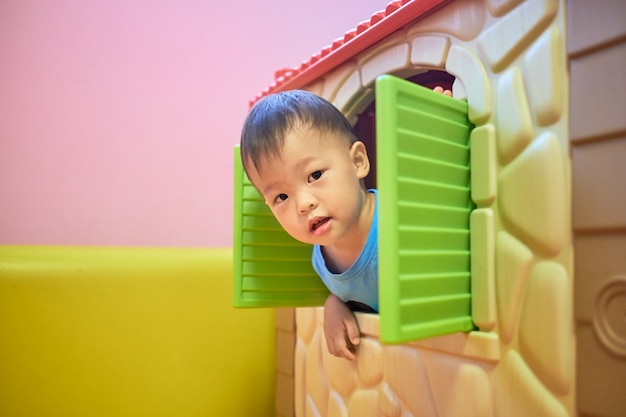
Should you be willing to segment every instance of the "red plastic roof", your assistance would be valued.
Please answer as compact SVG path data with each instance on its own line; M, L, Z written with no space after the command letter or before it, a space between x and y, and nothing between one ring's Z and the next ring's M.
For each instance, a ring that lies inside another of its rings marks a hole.
M388 3L384 11L375 12L369 20L359 23L357 27L347 32L343 37L337 39L331 44L301 63L298 67L282 69L275 72L275 82L255 97L250 103L251 105L263 96L278 92L301 88L327 72L340 65L364 50L412 21L424 16L451 0L397 0Z

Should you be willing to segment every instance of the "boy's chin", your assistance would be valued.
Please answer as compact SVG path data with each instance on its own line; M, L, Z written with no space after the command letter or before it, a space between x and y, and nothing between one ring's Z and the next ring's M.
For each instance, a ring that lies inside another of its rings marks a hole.
M314 245L324 246L328 244L328 239L318 238L314 237L316 236L310 235L312 236L309 236L305 239L296 239L303 243L307 244Z

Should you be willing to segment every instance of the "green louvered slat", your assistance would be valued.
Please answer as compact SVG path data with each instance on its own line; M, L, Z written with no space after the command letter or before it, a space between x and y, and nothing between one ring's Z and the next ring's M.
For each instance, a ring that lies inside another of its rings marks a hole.
M313 269L311 263L311 246L296 241L285 232L275 219L259 193L249 181L244 173L237 145L235 149L234 162L235 171L233 257L233 304L237 307L289 307L322 305L328 295L328 291Z
M402 148L407 154L418 155L423 158L438 159L446 158L448 162L457 164L463 166L469 165L469 156L467 152L467 146L448 141L448 140L421 134L415 132L402 129L397 132L398 141L403 144Z
M432 228L428 228L417 226L401 226L398 232L398 236L399 246L407 250L418 250L422 251L433 250L466 250L466 245L469 238L469 231L460 229ZM415 238L416 234L420 236L420 240Z
M428 180L437 184L444 184L453 185L466 183L469 184L469 167L452 164L443 161L411 155L404 153L398 155L398 177L410 177L416 172L428 172Z
M276 276L270 281L263 279L267 276L261 275L247 275L244 279L244 285L248 288L250 293L267 293L271 292L280 293L289 293L295 291L302 291L307 292L314 291L318 291L319 288L311 281L297 279L293 279L293 275L280 276Z
M469 280L469 273L445 273L439 274L429 273L427 274L405 274L400 281L400 291L404 296L408 298L431 297L442 296L450 293L451 291L455 293L469 293L470 289Z
M464 187L458 187L447 184L439 184L426 180L403 178L396 178L397 191L399 195L410 195L414 200L422 203L442 206L445 208L450 207L461 208L466 199L469 189Z
M472 329L470 287L469 218L473 206L470 193L469 150L469 135L472 125L467 121L467 103L435 93L428 89L386 74L376 80L377 180L379 192L379 284L381 340L388 343L398 343Z
M470 210L463 208L444 207L420 203L403 202L399 202L397 208L399 218L410 218L414 219L414 224L417 226L440 227L456 229L465 229L469 228L469 216Z

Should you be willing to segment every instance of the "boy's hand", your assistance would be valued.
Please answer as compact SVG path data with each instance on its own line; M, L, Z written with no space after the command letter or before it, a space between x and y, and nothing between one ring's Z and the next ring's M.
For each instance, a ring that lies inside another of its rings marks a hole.
M452 96L452 92L449 90L444 90L443 87L439 86L437 86L432 90L434 91L450 97Z
M332 294L327 299L324 306L324 328L328 349L332 355L345 358L352 361L356 360L355 353L355 348L360 342L360 332L355 317L342 300Z

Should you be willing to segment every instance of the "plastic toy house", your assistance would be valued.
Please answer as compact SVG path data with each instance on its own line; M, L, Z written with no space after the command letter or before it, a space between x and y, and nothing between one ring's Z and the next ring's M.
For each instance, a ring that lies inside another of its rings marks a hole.
M327 293L309 266L310 249L286 239L238 168L235 195L235 304L241 306L307 306L277 310L277 416L529 416L624 416L626 405L619 388L626 383L626 330L623 324L626 266L623 255L625 229L624 110L623 102L625 53L624 4L617 2L459 0L455 1L395 1L300 65L277 72L276 82L259 95L297 88L313 91L334 103L350 120L375 160L381 226L380 247L380 315L356 313L363 336L355 364L327 354L320 306ZM454 99L433 94L428 88L451 81ZM621 93L606 98L601 80L610 80Z

